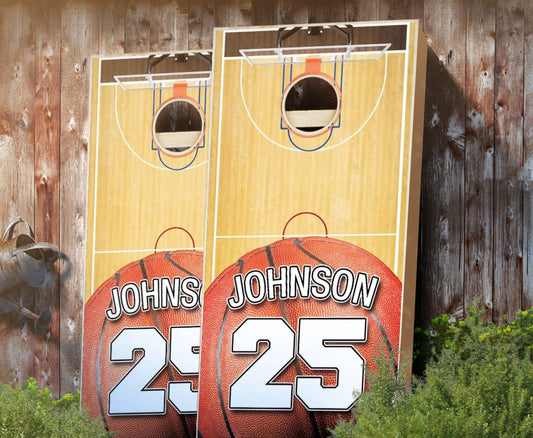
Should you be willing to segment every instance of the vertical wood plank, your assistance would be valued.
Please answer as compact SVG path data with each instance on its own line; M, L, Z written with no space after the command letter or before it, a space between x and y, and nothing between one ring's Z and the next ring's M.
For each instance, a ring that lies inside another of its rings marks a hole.
M418 19L423 20L424 6L423 0L383 0L380 2L379 15L380 20L389 20L412 19Z
M517 175L523 164L523 105L524 91L523 87L524 75L524 0L510 0L496 3L496 16L495 125L495 151L494 252L495 259L494 274L494 303L493 318L498 322L504 314L513 317L521 305L523 247L522 210L523 194Z
M44 5L39 5L34 9L36 31L35 70L35 233L38 240L58 244L60 239L59 178L60 90L61 23L61 11L59 2L51 2ZM59 362L60 316L60 296L58 276L54 266L46 283L35 292L35 313L39 314L48 309L53 313L50 328L43 336L36 336L35 345L35 375L40 387L47 386L55 397L59 396L60 388Z
M474 0L467 3L466 78L466 98L465 177L465 265L464 297L465 306L470 306L474 299L478 298L489 310L492 306L493 280L493 194L494 162L493 158L494 148L494 105L495 1ZM486 315L491 319L492 311Z
M523 228L524 236L524 260L523 264L524 268L523 278L522 301L522 309L528 309L533 307L533 15L533 2L526 2L525 6L524 23L524 160L525 164L522 174L522 178L524 182L524 224Z
M100 8L99 17L100 17L99 30L99 54L104 55L112 55L124 53L125 45L125 22L126 0L115 0L111 1L105 0L100 0L99 4Z
M276 6L274 1L270 0L252 0L252 25L270 25L276 23Z
M77 391L80 387L82 325L84 297L86 202L87 198L87 153L89 130L90 56L98 52L98 37L99 31L98 4L81 0L71 0L64 4L62 15L61 98L60 167L61 249L72 264L62 263L62 273L70 268L70 276L61 279L60 363L61 371L61 393Z
M277 23L282 24L304 24L308 22L308 3L304 0L277 0Z
M346 21L374 21L379 19L379 8L380 4L379 1L373 0L369 0L351 1L347 0L345 8Z
M130 0L126 6L125 25L125 42L124 49L125 53L144 53L150 51L150 0Z
M308 0L309 15L308 19L309 23L327 23L342 22L346 21L346 16L344 4L345 0L332 0L325 2L318 0Z
M428 62L422 181L421 218L418 294L417 299L420 322L423 326L429 325L431 318L444 313L457 317L463 317L464 241L464 177L465 101L463 91L465 80L465 49L466 17L465 0L427 0L424 5L424 25L431 49L428 55Z
M402 0L394 1L386 0L382 0L379 4L379 20L395 20L398 14L398 19L402 18L401 16L399 16L402 12L406 12L405 10L407 1ZM407 18L408 17L403 17L403 18Z
M150 50L155 52L160 51L182 51L188 49L188 24L187 1L181 0L155 0L151 2L150 13Z
M242 26L247 26L251 25L251 11L252 7L251 0L216 0L214 7L214 25L217 27Z
M212 36L214 24L214 0L189 0L188 7L189 25L189 35L188 39L189 43L189 49L193 50L202 49L212 49L213 44L212 40Z
M4 36L0 41L0 53L3 61L0 66L0 74L2 78L0 82L0 185L0 224L1 232L15 217L22 217L31 224L33 221L34 209L34 121L33 113L34 99L33 95L35 64L35 32L31 7L21 2L12 2L0 7L0 35ZM2 353L0 360L0 381L21 384L29 377L34 375L34 345L33 322L14 314L0 314L0 349ZM8 296L20 304L33 308L33 290L20 288L9 292Z

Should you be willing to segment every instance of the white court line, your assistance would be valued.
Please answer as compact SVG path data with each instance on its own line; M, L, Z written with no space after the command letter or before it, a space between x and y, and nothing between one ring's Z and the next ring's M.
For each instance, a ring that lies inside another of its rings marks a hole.
M217 230L218 208L218 201L220 174L220 157L221 147L220 149L222 126L223 103L224 81L224 71L225 63L223 58L221 64L220 94L219 105L218 137L217 142L217 164L216 177L215 200L214 222L213 239L213 246L212 267L211 276L212 274L211 282L214 282L215 269L216 247ZM225 53L226 31L224 31L223 36L222 53Z
M403 167L404 158L405 138L405 119L407 95L408 72L409 62L408 64L409 56L409 50L407 50L404 62L404 78L402 104L402 116L401 137L400 160L399 166L398 185L397 216L396 231L395 254L394 273L398 276L398 271L400 239L400 226L402 193ZM406 42L407 48L409 48L410 26L408 26L406 36Z
M136 249L114 250L103 250L95 251L96 254L110 254L131 253L135 253L154 252L154 247L147 249ZM158 252L164 252L188 250L196 250L201 251L205 248L196 247L192 248L191 246L186 248L157 248L155 251Z
M158 166L151 163L145 160L137 154L131 146L124 133L119 120L118 113L118 96L117 98L118 83L115 89L115 117L117 126L120 133L125 144L133 155L139 160L149 166L153 168L158 170L169 171L175 171L175 170L167 168L163 166ZM208 161L205 161L192 166L182 170L191 170L198 167L205 165Z
M206 181L205 188L204 229L205 245L207 246L209 243L207 239L209 227L208 219L209 217L209 209L210 197L209 199L210 190L211 160L212 135L214 123L208 123L208 135L206 143L207 160ZM214 91L212 87L209 96L208 108L211 116L213 112L214 102ZM204 280L208 262L207 257L207 252L204 250L203 259L202 281ZM214 72L214 60L211 69L211 75L212 81L211 86L215 83ZM216 48L216 37L213 41L213 56ZM201 323L203 320L203 310L201 313ZM218 183L218 173L216 177ZM216 223L216 214L215 216L215 225Z
M300 234L294 235L284 234L286 235L222 235L216 236L216 239L227 239L250 238L294 238L303 237L304 235ZM330 234L320 234L317 236L336 237L392 237L396 236L396 233L365 233L343 234ZM307 233L305 236L307 237Z
M404 136L405 120L406 98L408 66L410 39L411 25L407 26L406 41L406 45L407 51L405 60L404 83L404 97L402 113L402 144L401 157L400 174L399 178L401 183L401 176L403 169L403 156ZM397 276L398 264L398 256L400 243L399 238L400 219L401 187L399 189L397 220L397 234L395 248L395 267L394 271ZM401 349L402 343L402 336L404 313L404 299L405 295L404 284L402 281L402 300L400 314L400 320L399 343L400 349L398 352L398 363L401 363L401 359L402 353ZM416 78L416 59L417 51L415 51L415 57L413 67L413 78ZM404 267L403 273L405 277L405 251L404 253L403 267ZM418 34L415 34L415 43L418 43ZM406 204L406 216L408 212L408 204ZM412 94L414 98L414 85L413 83ZM414 107L413 105L410 110L413 111ZM407 238L407 234L405 232L405 239ZM411 150L409 156L411 160ZM412 132L412 123L411 125L411 134ZM407 226L407 220L404 225ZM403 246L405 249L405 240ZM419 28L416 32L420 32ZM410 178L410 173L407 177Z
M96 235L97 202L98 184L98 168L99 146L99 139L100 117L100 105L101 89L99 85L98 86L97 109L96 143L95 159L94 188L93 220L93 226L92 233L93 231L92 247L91 254L92 252L91 283L91 296L94 290L95 266L95 257ZM103 60L99 59L98 64L99 71L98 76L98 84L100 80L101 76L101 66Z
M388 72L388 57L386 52L385 55L385 64L382 87L376 102L372 110L366 120L361 124L357 130L348 137L341 141L333 145L319 149L312 152L321 152L335 148L349 141L358 134L359 134L371 119L375 113L383 96L386 84ZM246 102L246 98L244 94L243 81L243 64L244 58L241 58L240 81L241 98L246 112L250 120L258 132L269 142L283 149L293 152L303 152L296 148L283 145L277 142L271 138L260 129L251 114ZM342 116L342 109L341 114Z

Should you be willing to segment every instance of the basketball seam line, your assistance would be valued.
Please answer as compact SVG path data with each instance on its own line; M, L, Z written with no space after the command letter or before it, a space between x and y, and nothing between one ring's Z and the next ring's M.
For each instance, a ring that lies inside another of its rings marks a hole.
M198 277L195 274L189 271L172 259L171 254L170 252L165 252L165 258L173 265L177 268L179 269L186 274L194 277Z
M385 340L388 352L392 356L394 353L393 349L387 334L384 328L379 320L373 311L374 310L369 310L369 312L375 321L382 335ZM301 245L301 241L295 238L295 243L298 249L299 249L307 255L320 263L324 264L328 266L333 269L330 265L323 261L318 258L308 251ZM397 376L397 370L396 361L394 361L394 368L395 376Z
M187 422L185 420L184 416L179 413L178 412L178 416L180 420L182 427L186 434L187 438L189 438L190 434ZM162 331L158 316L156 311L152 308L151 312L156 326L160 333L166 338L165 334L162 333ZM139 265L141 269L142 276L148 281L148 274L143 259L139 260ZM173 378L173 373L168 362L165 367L167 371L168 380L171 382Z
M217 371L216 376L217 390L219 401L225 424L229 433L231 438L235 438L225 409L223 393L222 394L221 373L221 362L222 340L222 336L226 322L229 309L227 303L226 306L223 317L219 332L218 342L217 347L217 361L216 359ZM244 261L240 259L237 263L239 267L239 273L243 272ZM232 297L234 294L235 290L233 287L231 295Z
M223 278L225 274L235 268L235 265L240 262L244 262L249 259L253 257L258 253L264 250L265 247L259 247L239 259L238 262L232 264L222 271L209 286L205 292L203 297L207 297L207 295ZM331 238L312 236L303 238L307 241L323 241L327 238L329 243L340 246L351 245L347 242ZM280 244L287 241L287 239L283 240L279 240L269 245L271 247L276 247ZM369 251L363 250L367 253L371 254ZM294 239L297 240L301 243L301 239ZM214 275L214 269L213 272Z
M105 330L107 323L107 318L104 318L99 340L97 358L97 362L96 366L97 372L97 393L98 401L100 412L106 431L110 431L109 430L103 407L102 395L100 381L100 369L102 349L103 339ZM120 280L120 273L118 272L114 275L115 277L116 287L118 287ZM112 304L112 299L109 304L110 308Z
M306 409L309 418L313 429L314 435L317 437L321 437L318 426L314 412L310 411ZM270 266L275 269L276 267L274 261L273 256L270 245L266 245L265 249ZM288 315L285 306L284 302L281 300L277 300L280 306L281 312L287 323L289 323L288 319ZM295 357L294 362L298 375L302 375L302 370L299 357ZM296 244L296 240L292 243Z

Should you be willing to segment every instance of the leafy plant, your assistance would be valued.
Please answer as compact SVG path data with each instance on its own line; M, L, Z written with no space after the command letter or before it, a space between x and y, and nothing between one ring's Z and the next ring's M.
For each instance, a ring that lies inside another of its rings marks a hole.
M533 309L518 312L517 319L500 326L482 321L483 310L474 307L469 309L470 315L463 321L451 325L446 315L433 321L433 331L430 351L432 358L427 365L424 378L415 378L412 383L407 383L404 372L396 378L389 359L383 356L369 384L370 391L362 395L355 405L353 421L340 423L333 433L334 438L360 437L533 437Z
M76 395L66 394L58 399L52 398L49 388L40 390L35 379L30 378L23 387L13 387L7 384L0 384L0 437L18 438L79 437L107 437L112 436L103 430L100 422L92 418L85 412L80 411L80 396L78 391Z

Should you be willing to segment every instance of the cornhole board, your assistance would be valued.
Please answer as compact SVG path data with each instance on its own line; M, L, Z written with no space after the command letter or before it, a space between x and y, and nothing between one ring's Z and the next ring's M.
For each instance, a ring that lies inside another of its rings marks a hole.
M378 355L390 357L394 370L411 357L413 332L426 56L426 43L418 20L277 27L223 28L215 30L213 102L206 243L198 427L200 436L219 437L256 436L285 437L326 436L341 415L347 418L358 394L366 389L368 370L375 369Z
M82 384L82 396L91 414L101 417L106 429L120 432L118 436L195 436L200 328L200 291L202 281L206 199L208 106L211 96L211 52L197 53L158 53L125 57L97 57L92 59L91 130L89 158L89 183ZM186 351L187 364L178 357L185 347Z

